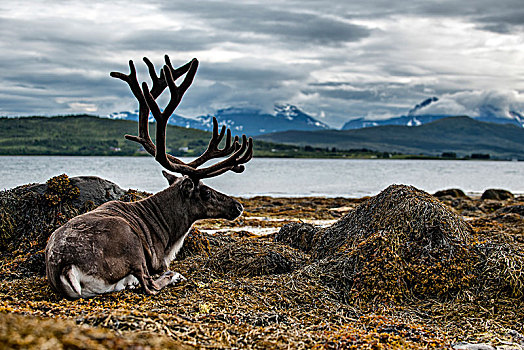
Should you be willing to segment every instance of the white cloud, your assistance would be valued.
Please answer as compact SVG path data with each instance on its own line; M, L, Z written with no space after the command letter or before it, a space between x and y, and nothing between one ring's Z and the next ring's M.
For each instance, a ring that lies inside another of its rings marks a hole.
M524 111L524 95L516 91L510 91L492 90L490 91L463 91L450 94L446 94L440 97L439 101L433 103L426 107L419 110L416 114L436 114L459 115L466 115L472 117L486 116L490 115L502 118L512 118L509 111Z
M98 109L97 105L92 103L76 102L72 102L67 105L74 111L80 111L84 112L93 113L97 111Z

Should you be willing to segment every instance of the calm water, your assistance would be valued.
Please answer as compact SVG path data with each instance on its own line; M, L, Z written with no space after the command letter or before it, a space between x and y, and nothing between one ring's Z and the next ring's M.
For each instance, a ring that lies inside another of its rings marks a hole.
M524 194L524 162L412 160L278 159L261 158L250 161L245 172L240 175L230 172L215 178L203 181L216 189L232 195L246 197L258 195L285 196L334 196L357 197L376 194L391 184L410 184L431 193L441 189L452 188L459 188L469 193L481 193L488 188L503 188L518 194ZM89 175L96 175L114 182L125 189L132 188L152 192L159 191L167 186L167 182L161 174L162 168L150 157L66 157L58 156L12 157L0 157L0 189L6 189L29 183L44 182L50 177L65 173L70 176Z

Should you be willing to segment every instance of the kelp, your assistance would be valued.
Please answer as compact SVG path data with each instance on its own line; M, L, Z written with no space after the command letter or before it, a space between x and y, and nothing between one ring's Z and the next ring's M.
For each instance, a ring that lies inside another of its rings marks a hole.
M449 298L461 290L468 288L475 279L474 267L478 262L478 251L471 239L471 228L464 220L434 197L411 186L393 185L364 203L330 227L321 230L312 237L313 244L311 250L315 263L306 269L307 275L318 276L325 283L336 289L343 300L359 300L363 303L382 301L394 301L398 302L415 298Z
M84 300L66 301L52 292L45 279L31 269L22 275L4 254L0 263L0 312L9 315L9 322L0 322L0 333L15 337L14 330L36 327L43 330L28 345L36 348L40 339L52 339L62 346L84 340L85 348L111 348L115 344L137 344L154 348L176 348L181 345L194 348L236 348L417 349L446 348L459 341L519 344L524 322L524 304L522 280L522 251L524 244L524 219L519 212L520 199L490 203L474 198L439 200L410 186L392 186L377 196L364 200L294 198L288 199L259 197L241 200L245 208L245 214L235 223L214 220L201 222L191 231L171 268L188 279L153 296L144 295L141 289L103 295ZM264 218L276 226L295 220L272 235L260 237L252 234L248 226L238 233L226 229ZM301 223L298 219L331 219L349 212L329 228ZM26 261L33 259L41 246L37 244L34 251L29 244L20 248L17 258ZM94 344L84 334L85 325L91 330L104 332ZM227 231L210 235L203 231L208 228L215 229L223 227ZM464 219L461 213L475 214Z

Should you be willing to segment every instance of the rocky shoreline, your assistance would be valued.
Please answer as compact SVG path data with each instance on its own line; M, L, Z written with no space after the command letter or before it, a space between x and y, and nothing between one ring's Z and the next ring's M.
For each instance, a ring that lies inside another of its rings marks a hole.
M0 341L7 348L314 348L425 349L429 348L482 349L521 349L524 345L524 200L504 190L487 191L480 197L469 197L458 189L447 189L431 195L410 186L391 186L372 198L284 198L258 197L241 200L246 210L236 221L205 220L196 224L172 268L187 277L187 281L151 296L133 290L72 302L57 297L48 286L43 273L43 249L50 232L70 218L111 199L136 200L148 195L138 191L125 191L104 180L93 178L69 178L64 175L49 180L47 184L23 186L0 193Z

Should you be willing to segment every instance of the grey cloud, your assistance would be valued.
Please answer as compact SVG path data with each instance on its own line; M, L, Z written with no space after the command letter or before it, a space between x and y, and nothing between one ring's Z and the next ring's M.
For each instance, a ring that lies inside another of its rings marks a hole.
M509 25L517 25L521 26L524 25L524 10L522 7L522 3L519 4L521 5L513 9L509 10L505 13L495 15L485 16L478 18L478 21L488 23L505 23Z
M316 91L322 96L336 99L349 100L375 100L379 97L376 91L370 90L356 90L326 89L324 90L320 90ZM311 93L311 91L308 92Z
M479 24L479 28L501 34L508 34L518 30L522 31L524 28L524 10L521 3L518 7L511 10L505 13L495 15L483 16L476 18L476 20Z
M512 27L507 24L503 23L498 23L496 24L492 24L479 26L479 28L488 31L501 34L510 34L512 31Z
M308 77L309 73L298 67L283 66L275 64L259 64L254 60L247 62L237 60L226 63L209 63L199 69L201 77L208 80L222 82L228 82L235 81L255 87L272 87L279 86L283 81L304 79Z
M42 105L42 101L39 97L17 96L10 94L3 95L0 90L0 116L7 116L40 115L46 115L49 109Z
M4 17L0 19L0 32L3 36L2 45L13 45L14 48L35 47L44 47L48 50L42 50L41 54L62 50L66 51L70 54L83 54L93 48L110 45L112 38L112 34L98 27L94 23L87 21L76 21L73 25L68 19L60 18L52 18L35 20L27 19L13 19Z
M296 92L298 88L296 82L306 79L308 74L298 68L293 68L276 65L262 65L262 62L251 61L249 62L236 61L229 63L218 63L203 65L199 70L196 80L191 89L184 98L185 100L180 113L184 111L184 106L201 105L208 105L207 113L214 109L242 105L250 105L270 111L275 102L287 102ZM216 82L205 87L203 83L198 82ZM200 110L206 109L200 106ZM284 82L291 82L285 85Z
M304 45L311 44L332 44L357 41L370 35L370 30L363 26L353 24L337 19L316 14L297 12L298 7L293 10L274 10L267 4L244 4L236 2L199 2L181 5L165 5L165 10L180 12L182 11L202 17L209 21L211 27L234 32L251 33L269 35L276 35L285 40L299 41ZM237 40L234 36L229 40Z
M220 36L215 33L211 33L201 30L167 30L163 29L153 30L149 29L131 33L117 43L119 49L133 50L138 47L144 50L154 51L157 50L166 50L166 48L176 48L177 52L184 51L192 51L205 50L211 48L214 44L223 42L227 39L223 36Z
M348 100L356 100L369 102L373 101L377 102L394 101L400 102L405 101L416 101L416 99L427 97L427 92L423 91L428 87L423 85L413 85L390 83L352 83L348 82L342 83L310 84L304 93L312 94L317 93L323 96L335 99Z
M467 22L475 23L479 29L505 34L518 30L521 31L524 24L524 8L521 0L504 0L500 1L484 0L466 1L444 0L438 1L416 0L403 0L397 1L377 0L370 2L355 2L349 3L341 10L346 12L346 18L385 18L405 15L431 17L454 18L462 19Z
M263 21L255 24L254 28L258 31L270 34L276 34L282 37L301 41L306 40L313 43L326 44L332 44L357 41L368 36L371 32L364 27L307 14L286 14L285 16L281 15L267 21Z
M414 13L422 15L458 18L462 18L476 24L479 29L490 31L501 34L505 34L516 31L520 31L524 25L524 11L521 0L506 0L502 1L480 0L472 2L468 1L455 1L449 0L433 3L423 3L415 9Z

